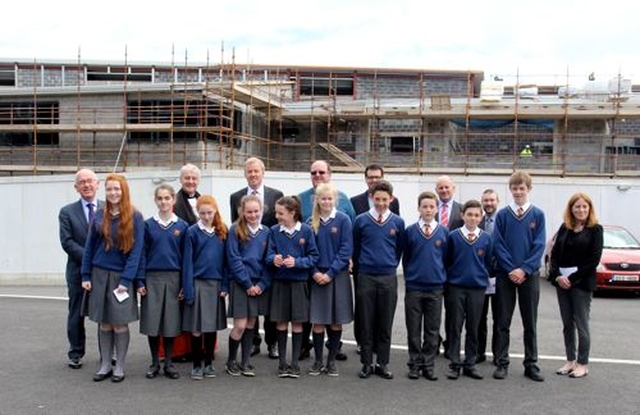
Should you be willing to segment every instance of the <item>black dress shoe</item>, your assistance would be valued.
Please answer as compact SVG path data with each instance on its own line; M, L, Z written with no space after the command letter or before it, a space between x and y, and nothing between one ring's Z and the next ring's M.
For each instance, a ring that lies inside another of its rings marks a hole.
M366 365L363 365L361 370L358 375L361 379L366 379L370 377L373 371L372 366L368 364L364 364Z
M479 380L483 378L482 374L474 367L472 368L467 368L463 369L463 375L471 378Z
M160 369L159 365L154 365L152 364L149 368L149 370L145 373L146 378L151 379L155 378L159 375Z
M386 364L376 364L375 369L375 374L384 379L388 380L393 379L393 374L388 368Z
M279 358L279 354L278 349L276 344L272 344L274 345L269 345L267 346L268 352L268 358L271 359L277 359Z
M418 367L414 366L412 366L409 371L408 375L407 375L409 379L414 380L416 380L420 378L420 370Z
M527 377L532 380L538 382L542 382L544 381L544 377L541 372L537 367L534 367L530 368L526 368L524 373L525 377Z
M68 364L69 367L73 369L80 369L82 366L82 362L81 358L77 357L76 357L69 359Z
M340 349L339 349L336 354L335 359L339 361L346 361L348 358L346 354Z
M428 369L423 369L423 377L428 380L431 381L437 381L438 379L437 375L436 377L432 370Z
M119 383L123 381L125 377L124 374L122 375L114 375L111 377L111 381L114 383Z
M450 370L447 375L447 378L452 380L456 380L459 378L460 374L460 370L458 369L450 369Z
M250 355L250 356L254 356L260 354L260 345L253 345Z
M112 376L112 371L110 371L108 372L103 374L101 373L96 373L93 375L93 379L95 382L99 382L104 380Z
M180 373L177 371L173 365L169 365L171 366L165 366L163 370L164 374L164 376L170 379L177 379L180 377Z
M498 366L493 373L493 378L496 379L501 380L506 379L506 378L508 374L508 370L506 366Z

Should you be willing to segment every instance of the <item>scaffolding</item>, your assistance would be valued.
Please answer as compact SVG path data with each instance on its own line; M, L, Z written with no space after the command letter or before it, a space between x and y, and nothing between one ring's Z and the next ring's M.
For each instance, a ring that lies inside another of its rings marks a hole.
M553 176L639 176L640 166L640 98L619 74L617 90L601 93L571 94L568 71L564 86L536 86L536 94L527 96L517 74L515 85L503 87L500 96L488 99L480 93L485 74L479 71L442 71L237 65L234 49L227 63L223 44L218 64L210 64L208 53L204 65L190 64L186 51L183 64L177 64L173 50L170 66L129 64L126 50L123 63L115 65L83 64L79 51L76 63L61 65L13 63L15 86L0 87L0 174L43 174L75 171L78 167L90 167L98 171L124 171L136 169L176 169L189 161L205 169L239 169L250 155L262 158L269 170L305 171L314 159L328 159L335 171L360 172L371 162L383 164L388 171L411 174L502 174L521 168ZM0 70L8 73L10 65L0 63ZM521 156L525 147L531 150L530 158Z

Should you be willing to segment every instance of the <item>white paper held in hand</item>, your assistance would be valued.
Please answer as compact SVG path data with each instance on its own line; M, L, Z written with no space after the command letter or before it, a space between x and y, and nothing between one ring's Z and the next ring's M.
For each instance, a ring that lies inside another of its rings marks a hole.
M124 301L129 298L129 294L128 291L118 292L118 291L117 287L113 292L114 295L118 302L122 303Z

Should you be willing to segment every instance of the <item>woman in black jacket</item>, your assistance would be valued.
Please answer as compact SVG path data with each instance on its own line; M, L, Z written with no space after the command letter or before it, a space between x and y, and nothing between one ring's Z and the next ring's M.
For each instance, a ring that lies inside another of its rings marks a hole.
M559 228L551 254L549 277L552 284L556 286L558 302L563 325L563 331L567 362L555 372L560 375L568 375L573 378L581 378L587 376L590 345L589 318L591 300L596 287L596 269L601 257L603 245L603 227L598 224L591 198L586 193L577 193L570 197L564 212L564 222ZM578 344L576 357L576 330L578 334Z

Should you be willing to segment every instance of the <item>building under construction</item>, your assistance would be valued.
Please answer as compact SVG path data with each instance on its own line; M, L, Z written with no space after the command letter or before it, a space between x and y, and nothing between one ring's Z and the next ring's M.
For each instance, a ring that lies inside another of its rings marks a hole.
M177 168L189 161L205 168L238 169L249 155L262 158L270 170L306 170L313 159L328 159L337 171L361 171L370 162L380 162L390 171L411 173L502 174L521 167L546 175L638 176L640 164L640 98L629 81L618 75L604 89L574 90L569 86L520 85L504 86L500 80L485 79L483 71L461 71L288 66L199 65L104 63L80 62L0 62L0 174L45 174L74 171L79 167L90 167L98 171Z

